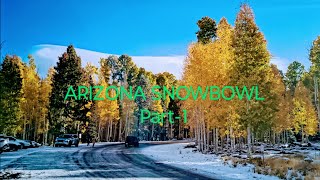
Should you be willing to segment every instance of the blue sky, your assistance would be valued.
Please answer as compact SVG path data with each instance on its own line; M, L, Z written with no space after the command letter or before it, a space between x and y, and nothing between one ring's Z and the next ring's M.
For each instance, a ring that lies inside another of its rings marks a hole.
M41 45L55 45L66 46L70 44L82 49L111 54L128 54L134 56L186 56L188 44L196 40L197 20L204 16L208 16L218 21L225 16L233 26L241 1L240 0L198 1L179 0L143 1L113 1L95 0L91 1L79 0L56 0L52 1L34 0L25 1L19 0L1 0L1 40L5 42L2 52L2 57L6 54L17 54L25 60L28 54L36 54ZM268 43L268 48L274 57L274 62L284 70L288 64L294 60L298 60L309 67L308 54L312 41L320 34L320 0L314 0L303 1L297 0L286 0L248 1L253 8L258 26L265 36ZM50 54L54 59L59 55ZM43 59L36 59L36 61L46 61Z

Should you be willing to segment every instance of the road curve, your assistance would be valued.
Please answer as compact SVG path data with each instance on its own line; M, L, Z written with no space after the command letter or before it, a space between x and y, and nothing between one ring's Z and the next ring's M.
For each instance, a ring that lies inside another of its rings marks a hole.
M76 148L50 148L46 150L41 150L28 153L24 156L18 158L2 168L13 170L24 170L21 172L31 172L34 170L37 172L49 173L47 177L61 179L107 179L111 178L130 179L204 179L210 179L210 178L200 175L178 168L163 164L158 163L138 152L136 148L125 148L123 144L117 144L115 145L107 144L94 147L83 146ZM51 172L56 172L57 168L59 170L78 173L68 173L67 175L62 173L54 174L50 175ZM30 178L43 178L44 176L37 177L37 173L31 173ZM152 144L140 144L139 148L143 148Z

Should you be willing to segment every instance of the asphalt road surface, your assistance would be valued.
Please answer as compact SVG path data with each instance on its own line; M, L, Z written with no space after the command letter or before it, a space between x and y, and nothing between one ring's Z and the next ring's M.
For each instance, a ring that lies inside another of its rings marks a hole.
M22 173L20 177L33 179L40 178L53 179L51 178L66 179L103 179L107 178L134 179L196 179L211 179L185 170L154 162L153 160L139 153L136 148L132 147L128 148L124 147L124 144L118 144L114 145L108 144L104 145L100 145L93 148L82 145L78 147L60 147L56 148L50 147L44 147L36 149L19 150L18 152L7 152L0 155L0 161L1 171L18 172ZM151 146L151 144L140 144L139 148L143 148L147 146Z

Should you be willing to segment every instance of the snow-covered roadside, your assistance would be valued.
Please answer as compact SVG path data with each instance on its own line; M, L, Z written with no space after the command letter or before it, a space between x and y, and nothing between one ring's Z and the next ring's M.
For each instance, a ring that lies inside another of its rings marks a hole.
M0 155L0 169L3 169L3 167L22 157L27 156L30 154L35 153L41 151L39 152L47 151L45 152L56 151L59 149L60 152L62 150L66 152L72 152L78 149L78 148L71 146L73 147L64 147L58 148L50 146L42 146L38 148L32 148L17 150L19 151L4 152L1 154ZM120 144L123 142L100 142L95 144L95 147L97 147L109 144ZM79 144L79 147L85 147L88 145L84 143L85 144ZM90 143L90 146L92 146L92 143Z
M79 144L79 147L58 147L46 146L42 146L38 148L32 148L17 150L19 151L3 152L0 156L0 167L1 171L10 171L15 170L10 168L8 169L6 168L7 166L15 163L18 159L30 156L32 153L32 157L38 161L48 161L48 164L58 162L64 158L60 155L70 154L78 150L79 150L92 147L92 143L91 142L89 147L88 145L84 143L85 144ZM50 174L52 170L44 170L36 171L38 170L34 170L27 173L34 175L33 174L47 175ZM103 146L106 145L111 144L109 145L116 144L122 144L122 142L100 142L95 144L95 147ZM54 161L52 161L54 160L49 158L49 160L41 158L48 156L53 154L57 157L61 156L61 159ZM18 169L19 172L24 173L25 173L23 169ZM36 162L33 166L36 168L37 164ZM56 169L53 173L53 175L57 173ZM31 163L31 162L27 164L25 165L30 165ZM65 170L61 170L61 172Z
M35 152L44 150L45 148L49 148L46 146L41 147L37 148L23 149L13 152L3 152L0 156L0 169L2 170L4 166L6 166L16 160L24 156L27 156L28 154L35 153Z
M157 162L188 170L192 172L204 175L209 177L223 179L260 179L267 180L280 179L274 176L269 176L253 173L253 165L249 165L245 166L239 165L235 168L230 165L232 164L225 164L218 156L210 154L204 154L197 152L192 152L193 148L183 148L189 143L178 143L176 144L170 144L149 146L149 147L139 149L140 153L141 153L153 159Z

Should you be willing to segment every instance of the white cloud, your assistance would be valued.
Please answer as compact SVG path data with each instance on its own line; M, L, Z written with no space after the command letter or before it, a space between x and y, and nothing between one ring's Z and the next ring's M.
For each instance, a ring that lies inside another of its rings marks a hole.
M288 66L291 62L290 60L284 58L276 57L277 56L271 58L271 63L277 65L278 69L282 71L284 74L287 70Z
M154 73L158 73L167 71L175 75L179 79L181 78L183 63L185 56L132 56L133 61L135 62L138 67L142 67L149 71L151 71ZM39 72L42 77L46 75L48 68L52 66L55 66L59 56L60 56L65 52L67 48L66 46L52 45L38 45L33 47L33 51L32 54L36 60L37 65L39 68ZM87 50L83 49L75 48L77 55L81 57L83 66L89 62L99 67L99 62L100 58L105 58L112 54L110 54L99 52Z
M149 71L151 71L154 73L158 73L167 71L175 75L179 80L182 74L183 64L185 56L132 56L133 61L135 62L138 67L142 67ZM55 66L59 56L60 56L67 50L67 46L52 45L46 44L44 45L38 45L33 47L32 54L36 60L37 66L39 68L39 72L42 77L46 75L49 67ZM82 61L82 65L85 66L89 62L93 64L99 68L99 62L100 58L106 58L111 54L93 51L88 50L84 49L75 48L77 55L81 57ZM291 61L287 59L275 56L271 58L271 63L276 64L279 69L286 73L287 68Z

